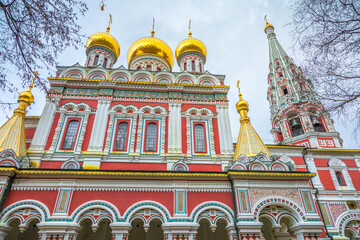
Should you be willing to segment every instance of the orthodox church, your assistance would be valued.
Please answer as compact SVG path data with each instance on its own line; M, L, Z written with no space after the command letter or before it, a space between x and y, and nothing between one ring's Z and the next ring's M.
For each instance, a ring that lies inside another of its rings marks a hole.
M94 33L86 42L86 65L58 66L56 76L49 77L50 87L41 116L26 116L26 108L33 102L32 85L18 96L19 105L10 119L0 127L0 239L81 240L85 239L122 240L223 240L298 239L302 240L333 239L360 239L360 150L342 149L342 141L328 114L314 92L315 87L280 45L272 25L266 22L265 31L269 46L268 98L271 115L271 130L275 144L265 145L251 124L248 112L251 107L243 97L238 83L239 99L236 105L241 125L236 143L232 142L228 109L228 93L230 86L225 85L225 75L213 74L206 70L207 48L201 40L193 38L190 30L187 38L179 43L174 53L166 42L156 37L153 29L150 36L139 39L132 44L127 53L127 67L113 68L120 54L120 44L110 33L110 24L105 32ZM175 59L181 72L172 71Z

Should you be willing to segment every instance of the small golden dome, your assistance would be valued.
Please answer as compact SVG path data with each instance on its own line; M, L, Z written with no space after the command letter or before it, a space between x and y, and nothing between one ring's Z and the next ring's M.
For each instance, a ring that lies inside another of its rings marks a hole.
M265 32L268 27L273 27L274 29L273 25L268 23L267 18L267 14L266 16L265 14L264 19L266 23L266 27L265 25L264 30Z
M248 102L244 100L241 98L236 104L236 108L238 111L239 112L241 110L247 110L248 112L249 106Z
M86 50L88 50L91 46L95 46L98 45L103 46L109 49L115 54L116 58L118 58L120 54L120 46L116 39L111 35L109 33L110 28L108 28L108 30L104 33L105 32L100 32L96 33L89 37L86 44Z
M31 94L31 90L29 87L29 89L25 91L20 93L18 97L18 101L24 101L28 103L29 103L29 105L34 101L34 97L32 93Z
M130 47L128 51L127 57L128 65L135 58L142 55L154 55L162 58L169 64L171 68L173 67L174 59L174 57L171 49L168 44L161 40L161 39L151 36L153 37L146 37L139 39L133 43Z
M195 51L201 53L206 59L207 54L207 50L205 44L201 41L195 38L193 38L189 36L190 37L180 42L177 47L175 51L175 55L176 59L182 54L186 52Z

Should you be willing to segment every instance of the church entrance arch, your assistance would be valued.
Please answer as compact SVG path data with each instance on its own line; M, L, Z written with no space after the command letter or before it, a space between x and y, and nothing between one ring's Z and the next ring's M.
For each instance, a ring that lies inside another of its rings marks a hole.
M109 223L110 225L110 220L106 218L101 220L97 225L92 223L91 219L87 218L83 220L80 222L81 229L77 238L77 240L95 240L99 239L106 240L111 240L112 238L111 229Z
M5 240L23 239L30 240L38 240L39 238L37 223L39 223L39 220L35 218L31 220L26 225L22 225L20 224L20 220L18 218L14 218L9 224L10 229L5 238Z
M162 227L162 222L161 220L157 218L153 218L149 223L145 223L142 218L135 218L131 223L131 229L129 233L129 240L163 240L164 238L164 233Z

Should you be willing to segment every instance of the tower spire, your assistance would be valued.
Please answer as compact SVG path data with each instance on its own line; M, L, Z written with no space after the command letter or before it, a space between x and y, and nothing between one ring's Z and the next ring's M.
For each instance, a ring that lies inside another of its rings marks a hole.
M151 37L154 37L155 32L154 27L155 21L153 16L153 22L151 34Z
M18 97L18 101L19 105L17 109L15 109L12 117L0 127L0 151L6 150L10 149L13 150L18 157L26 156L26 148L25 133L24 120L26 113L26 108L34 101L34 97L30 90L33 88L34 79L38 77L38 71L34 72L34 77L31 84L29 86L28 90L20 93Z
M252 156L256 156L258 153L263 152L269 156L271 155L269 151L253 127L250 122L250 118L247 115L249 108L249 103L242 98L242 94L240 90L240 82L238 79L237 83L239 100L236 105L237 110L240 115L240 121L241 125L236 146L233 160L236 161L240 155L244 155L249 157Z
M272 132L275 143L279 143L289 145L301 145L314 148L323 147L342 147L342 141L339 135L335 130L329 114L318 99L313 88L311 81L304 76L300 67L297 67L292 58L289 57L279 42L274 31L273 25L269 24L265 15L266 26L264 30L268 38L269 52L269 64L270 72L268 76L268 99L271 110Z

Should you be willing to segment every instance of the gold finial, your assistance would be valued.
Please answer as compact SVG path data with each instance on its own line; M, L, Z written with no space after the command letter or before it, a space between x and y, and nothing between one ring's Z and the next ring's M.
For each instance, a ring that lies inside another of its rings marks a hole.
M110 29L110 24L112 24L112 16L113 15L109 14L110 20L109 18L109 23L107 28L106 33L109 33Z
M151 34L151 37L154 37L155 32L154 29L154 16L153 18L153 22Z
M191 18L189 21L189 33L188 34L189 38L192 38L191 25Z
M237 83L238 91L238 95L240 99L241 101L242 99L242 95L240 89L240 80L238 80Z
M266 27L265 25L264 31L269 27L273 27L273 25L268 23L267 16L266 14L264 17L264 19L266 23Z
M34 82L35 80L38 76L38 71L35 71L34 74L34 76L30 85L29 84L29 89L28 89L30 92L33 87Z
M240 117L240 122L246 121L250 121L250 120L247 115L247 113L249 109L249 105L247 101L243 100L242 95L240 89L240 80L237 81L238 92L239 100L236 105L236 108L239 113L241 118Z

